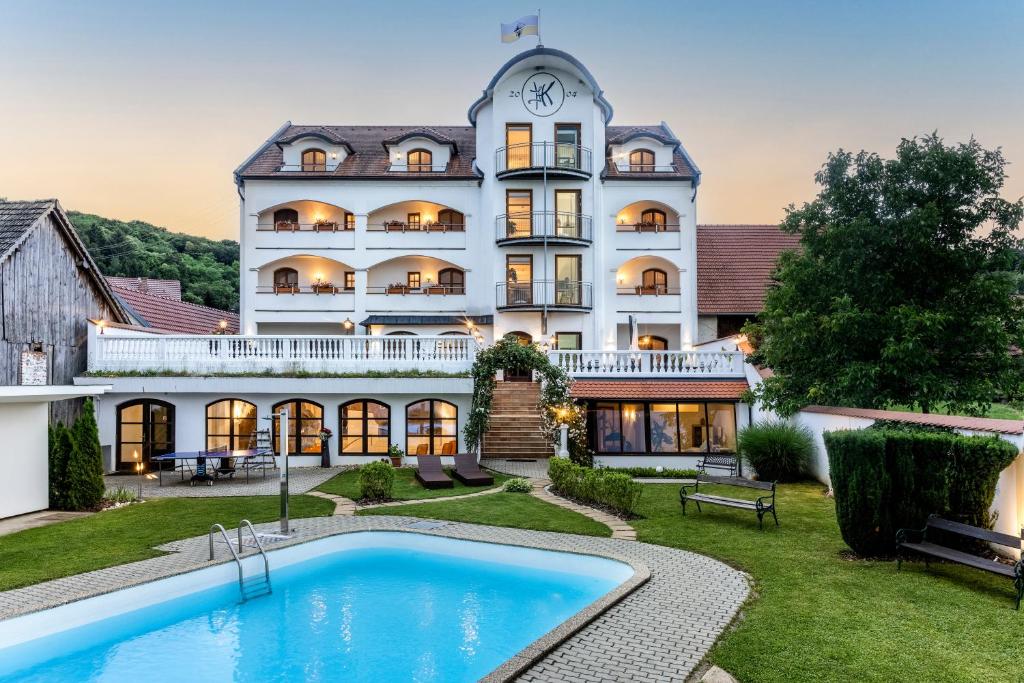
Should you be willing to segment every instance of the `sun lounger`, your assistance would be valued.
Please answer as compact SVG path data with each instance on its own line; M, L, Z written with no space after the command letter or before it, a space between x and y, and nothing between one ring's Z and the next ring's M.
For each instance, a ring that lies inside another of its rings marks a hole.
M467 486L478 486L491 485L495 482L492 476L482 471L479 466L475 455L468 453L454 454L455 466L454 477Z
M417 455L417 471L415 477L426 489L452 488L454 485L453 481L446 475L442 467L439 456L423 455Z

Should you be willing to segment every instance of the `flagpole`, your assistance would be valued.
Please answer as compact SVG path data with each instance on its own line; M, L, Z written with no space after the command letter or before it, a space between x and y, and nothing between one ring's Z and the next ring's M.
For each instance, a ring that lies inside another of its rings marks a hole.
M541 38L540 27L541 11L538 7L537 14L538 19L537 24L538 48L543 46Z

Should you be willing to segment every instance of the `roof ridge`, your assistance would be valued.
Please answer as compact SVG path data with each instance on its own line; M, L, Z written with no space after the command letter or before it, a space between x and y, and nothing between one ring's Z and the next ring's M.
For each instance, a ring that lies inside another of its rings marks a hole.
M216 308L180 299L176 299L158 294L147 292L142 292L138 290L114 284L109 285L114 289L145 297L162 300L195 308L203 309L208 311L235 316L239 316L239 313Z

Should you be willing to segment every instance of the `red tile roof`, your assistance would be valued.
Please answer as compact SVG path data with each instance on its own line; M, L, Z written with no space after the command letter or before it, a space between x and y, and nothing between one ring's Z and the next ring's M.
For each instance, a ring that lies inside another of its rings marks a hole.
M692 179L700 172L692 166L689 159L684 153L679 140L675 138L664 125L646 125L644 126L606 126L606 143L610 145L619 144L639 136L650 137L657 140L663 144L675 145L672 162L675 170L671 172L660 171L648 173L628 172L620 172L617 165L609 161L605 166L605 177L613 179L645 180L654 179Z
M996 433L1018 435L1024 433L1024 420L1014 420L918 413L873 409L821 406L808 406L802 409L803 412L828 414L877 420L889 420L908 423Z
M239 318L238 314L156 295L142 293L129 288L113 286L113 291L132 317L137 319L139 323L146 327L165 332L185 334L211 334L218 330L221 320L227 321L226 334L239 334Z
M656 380L641 381L627 380L577 380L572 383L571 393L574 398L583 399L626 399L649 400L718 399L739 400L748 387L746 380L725 380L713 381L691 380L668 381Z
M179 280L166 280L143 277L128 277L106 276L106 280L111 286L129 289L146 294L152 294L178 300L181 300L181 286Z
M798 249L800 236L782 232L776 225L697 225L697 286L698 314L757 314L763 309L764 297L771 283L771 276L778 258L783 251Z

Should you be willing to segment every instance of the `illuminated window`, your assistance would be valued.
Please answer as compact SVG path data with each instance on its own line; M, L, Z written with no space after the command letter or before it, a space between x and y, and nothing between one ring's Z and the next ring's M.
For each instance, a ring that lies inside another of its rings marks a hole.
M352 271L346 271L344 274L344 290L355 290L355 273Z
M407 225L410 230L419 230L421 227L421 216L419 212L411 212L407 214Z
M555 334L556 342L556 350L580 350L582 347L582 335L578 332L558 332Z
M302 171L326 171L326 154L323 150L315 149L305 150L302 154Z
M598 401L588 407L588 437L592 448L599 453L633 453L692 454L736 451L736 424L735 403L695 403L669 402L635 403L612 401Z
M288 410L288 443L289 453L298 454L320 454L322 446L319 435L323 427L323 406L311 401L299 399L294 399L281 402L273 406L273 412L277 413L284 409ZM273 423L273 437L275 446L280 442L280 418L274 418Z
M157 400L139 400L121 404L117 409L117 470L134 470L140 465L146 469L153 469L149 464L151 457L174 452L174 431L175 408L172 404Z
M408 455L454 455L457 449L458 410L455 405L442 400L426 399L408 405L406 411L407 447L406 451Z
M411 289L419 289L421 285L421 272L407 272L407 287Z
M387 405L371 400L356 400L344 404L339 408L341 428L341 453L352 454L387 453L390 445L390 409Z
M344 231L355 231L355 215L350 212L345 212L344 217Z
M653 268L642 271L642 286L645 293L666 294L668 290L667 281L667 274L664 270Z
M432 154L429 150L418 149L408 152L408 172L430 172L432 169Z
M638 341L639 350L668 350L668 343L666 339L662 337L653 335L642 335Z
M648 225L654 225L663 228L666 224L666 215L664 211L657 209L646 209L641 214L641 224Z
M239 399L224 399L206 405L206 449L225 448L231 450L241 450L255 447L256 417L256 405Z
M652 151L645 149L639 149L631 152L629 156L629 167L630 172L654 172L655 168L655 156Z

